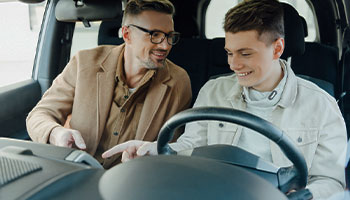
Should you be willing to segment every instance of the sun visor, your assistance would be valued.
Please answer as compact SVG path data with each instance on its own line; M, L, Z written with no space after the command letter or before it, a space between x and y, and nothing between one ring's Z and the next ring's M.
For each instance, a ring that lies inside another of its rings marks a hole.
M82 21L85 26L90 26L89 21L111 20L116 19L122 15L122 4L120 0L61 0L56 4L55 16L58 21L67 22L73 22Z

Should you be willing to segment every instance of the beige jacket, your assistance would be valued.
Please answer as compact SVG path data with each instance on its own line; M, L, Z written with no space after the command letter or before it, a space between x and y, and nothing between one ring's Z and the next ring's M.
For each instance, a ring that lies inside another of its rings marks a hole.
M342 191L345 184L345 176L344 172L345 156L341 156L345 152L347 144L346 130L344 120L340 111L334 98L314 84L301 78L296 77L290 67L287 67L288 72L287 81L282 95L277 107L272 114L272 123L283 130L295 143L303 154L306 160L309 172L308 187L313 194L315 199L321 198L325 198L335 193ZM187 124L184 134L174 143L170 145L174 150L178 151L195 147L214 144L224 144L237 145L243 127L237 125L223 122L224 126L219 126L219 121L201 121ZM209 106L218 106L245 110L246 104L242 97L242 88L238 83L236 75L232 75L208 81L200 91L194 107ZM292 163L285 157L283 153L276 144L270 141L270 145L273 163L278 166L288 166Z
M94 49L81 51L75 56L71 60L60 75L55 79L51 87L46 91L41 100L29 114L27 118L27 130L32 140L38 142L47 143L52 129L65 123L67 117L71 112L72 116L70 123L71 128L80 131L87 146L87 152L93 155L96 151L98 145L107 120L113 98L113 94L115 86L115 78L118 58L124 45L118 46L101 46ZM191 91L190 80L185 70L177 66L167 59L165 67L158 70L151 83L144 104L136 134L136 139L150 141L156 140L159 131L164 122L176 113L187 108L190 104L191 100Z

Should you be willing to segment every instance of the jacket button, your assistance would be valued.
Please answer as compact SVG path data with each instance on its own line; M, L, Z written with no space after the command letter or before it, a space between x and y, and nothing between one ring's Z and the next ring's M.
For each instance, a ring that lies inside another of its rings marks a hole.
M127 95L125 95L124 98L127 99L130 97Z
M302 138L299 136L297 140L298 143L301 143L302 142Z
M123 107L121 110L122 113L126 111L125 110Z
M224 124L223 123L219 123L219 127L222 128L224 127Z
M113 135L117 136L119 133L118 132L114 132Z

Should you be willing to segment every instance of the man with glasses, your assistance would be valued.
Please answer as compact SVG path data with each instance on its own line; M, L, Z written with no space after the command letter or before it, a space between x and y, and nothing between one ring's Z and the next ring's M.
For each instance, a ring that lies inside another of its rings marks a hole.
M42 99L29 115L27 119L27 126L28 132L33 141L53 144L58 146L75 147L85 150L96 158L105 168L109 168L120 162L120 155L116 155L108 159L102 159L101 154L116 145L134 139L152 141L156 139L159 131L164 122L176 113L187 108L191 101L191 89L189 77L183 69L166 59L173 45L178 42L180 34L174 31L174 25L173 20L174 8L170 0L130 0L126 6L123 18L122 34L125 44L118 46L101 46L94 49L81 51L73 57L64 70L54 81L51 87L44 95Z

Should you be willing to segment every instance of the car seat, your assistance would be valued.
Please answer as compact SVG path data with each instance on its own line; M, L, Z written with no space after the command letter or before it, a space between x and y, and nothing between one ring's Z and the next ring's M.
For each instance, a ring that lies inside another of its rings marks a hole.
M281 3L284 8L285 39L285 50L282 56L282 58L289 61L293 70L297 75L314 83L326 91L335 98L341 92L337 90L339 84L338 81L338 50L334 47L314 42L305 42L303 38L307 35L304 30L307 30L305 22L303 26L303 19L299 15L295 8L290 5L285 3Z

